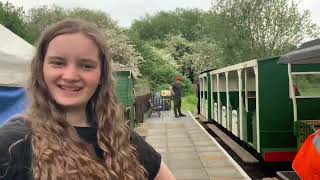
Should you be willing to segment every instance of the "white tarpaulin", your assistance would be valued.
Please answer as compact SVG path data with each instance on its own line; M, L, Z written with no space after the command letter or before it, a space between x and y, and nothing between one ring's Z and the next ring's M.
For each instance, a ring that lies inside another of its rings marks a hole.
M30 74L29 68L30 70L30 63L34 55L35 48L30 44L0 24L0 86L20 87L25 86Z

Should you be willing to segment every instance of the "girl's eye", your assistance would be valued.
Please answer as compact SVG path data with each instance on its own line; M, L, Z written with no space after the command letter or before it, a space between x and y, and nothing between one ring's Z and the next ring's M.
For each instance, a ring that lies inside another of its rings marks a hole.
M81 68L85 70L90 70L95 68L95 66L90 64L83 64L82 63Z
M50 64L51 64L55 67L61 67L65 65L65 63L61 61L51 61Z

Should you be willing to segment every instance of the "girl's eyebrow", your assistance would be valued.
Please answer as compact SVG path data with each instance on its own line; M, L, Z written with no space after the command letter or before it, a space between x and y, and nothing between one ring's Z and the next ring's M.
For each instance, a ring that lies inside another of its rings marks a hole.
M79 62L82 63L88 63L97 65L99 62L99 61L89 58L81 58ZM66 59L60 56L51 55L53 56L51 56L47 56L46 59L51 60L59 60L63 61Z
M92 63L97 64L98 62L99 61L87 58L83 58L79 60L84 63Z
M64 60L64 58L59 56L48 56L47 59L52 60Z

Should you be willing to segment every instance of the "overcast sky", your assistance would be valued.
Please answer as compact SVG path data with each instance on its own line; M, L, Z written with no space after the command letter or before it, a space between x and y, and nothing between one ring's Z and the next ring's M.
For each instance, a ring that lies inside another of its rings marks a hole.
M110 15L113 19L118 22L120 26L125 27L129 27L133 20L143 16L147 13L152 14L162 10L173 10L177 8L199 8L204 10L208 10L212 6L211 4L212 0L8 0L8 1L16 6L22 6L26 9L36 6L57 4L56 5L66 8L70 8L79 7L93 9L99 9L104 11ZM301 9L310 10L311 14L312 20L320 25L320 0L302 0L302 5ZM0 0L5 3L7 0Z

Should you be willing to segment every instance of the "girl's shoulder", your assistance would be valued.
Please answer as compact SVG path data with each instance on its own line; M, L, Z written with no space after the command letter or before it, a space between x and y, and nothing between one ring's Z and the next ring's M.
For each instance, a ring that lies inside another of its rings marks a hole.
M130 132L130 137L131 143L136 149L137 156L140 162L148 172L148 179L154 179L156 176L160 168L161 160L161 155L139 135L134 131L132 129Z
M3 142L7 142L15 141L19 139L24 138L30 134L31 132L31 127L30 129L31 123L31 122L27 120L22 117L16 117L12 119L11 119L3 125L0 128L0 142L2 142L1 144L0 145L4 143Z
M25 177L29 170L31 163L31 148L30 143L31 143L30 139L31 133L30 122L20 117L18 117L8 121L7 123L0 127L0 155L1 153L0 160L0 177L4 177L4 179L11 179L18 176Z

